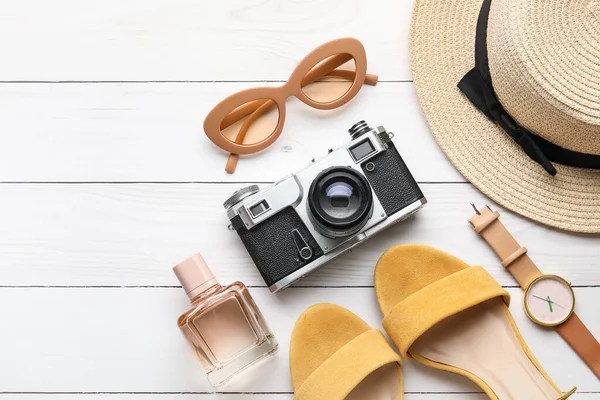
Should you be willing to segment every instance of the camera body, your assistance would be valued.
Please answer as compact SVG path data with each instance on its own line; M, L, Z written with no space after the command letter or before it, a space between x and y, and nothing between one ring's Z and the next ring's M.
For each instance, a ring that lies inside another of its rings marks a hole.
M321 160L313 160L310 165L297 173L292 174L261 190L255 185L238 190L224 204L231 223L230 228L237 232L271 292L277 292L388 227L408 217L420 209L427 202L392 141L393 135L381 127L372 129L362 120L349 130L352 140L344 146L336 150L329 150L329 154Z

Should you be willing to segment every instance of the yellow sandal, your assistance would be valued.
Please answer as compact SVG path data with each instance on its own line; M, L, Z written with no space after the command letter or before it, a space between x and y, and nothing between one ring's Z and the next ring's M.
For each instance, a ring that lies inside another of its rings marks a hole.
M403 400L403 385L400 356L394 351L381 332L373 329L359 317L342 307L331 304L319 304L308 309L300 316L293 330L290 347L290 367L295 400Z
M383 327L405 358L412 358L427 366L460 374L470 379L481 387L491 399L556 400L565 399L574 393L575 388L564 395L542 368L527 346L516 326L508 307L510 296L482 267L471 267L456 257L430 247L419 245L401 245L388 250L378 261L375 272L375 290L380 309L384 317Z

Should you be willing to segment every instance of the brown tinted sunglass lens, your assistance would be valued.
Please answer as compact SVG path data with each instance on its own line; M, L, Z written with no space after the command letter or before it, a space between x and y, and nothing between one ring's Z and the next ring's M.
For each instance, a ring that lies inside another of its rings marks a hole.
M274 133L279 122L280 115L278 106L272 99L259 99L251 101L239 106L229 113L223 120L220 125L221 133L225 138L234 143L242 145L245 144L256 144L268 138Z
M347 93L355 79L356 64L354 58L348 54L336 54L325 59L312 68L303 79L302 84L303 93L310 99L318 103L329 103L337 100L342 97Z

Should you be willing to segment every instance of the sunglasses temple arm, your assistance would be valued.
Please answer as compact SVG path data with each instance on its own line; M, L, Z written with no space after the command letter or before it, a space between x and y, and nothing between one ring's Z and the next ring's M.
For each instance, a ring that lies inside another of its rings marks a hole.
M376 75L370 74L366 74L364 83L371 86L375 86L378 82L378 76Z
M304 87L326 76L331 73L336 69L348 61L353 58L347 54L338 54L331 57L317 66L310 70L302 80L301 86Z
M345 70L334 70L327 74L327 76L332 76L344 78L348 80L354 80L355 74L353 71ZM375 86L378 81L378 76L371 74L366 74L364 84Z
M345 78L349 80L354 80L355 74L353 71L347 70L337 70L337 68L353 58L347 54L338 54L321 63L320 65L312 69L304 78L301 85L303 87L316 81L326 76L336 76ZM378 75L367 74L364 83L370 85L376 85L378 79Z
M275 104L273 100L268 100L263 102L260 100L263 103L251 113L249 117L243 124L235 139L235 143L242 144L248 131L250 127L261 115L268 110ZM239 154L230 153L226 167L226 172L230 173L230 174L234 173L239 159Z
M239 158L239 154L230 153L227 162L225 169L226 173L232 174L235 172Z
M240 120L252 113L262 105L263 105L265 101L261 99L259 99L247 103L237 108L226 116L223 120L220 125L221 130L224 130L236 123Z

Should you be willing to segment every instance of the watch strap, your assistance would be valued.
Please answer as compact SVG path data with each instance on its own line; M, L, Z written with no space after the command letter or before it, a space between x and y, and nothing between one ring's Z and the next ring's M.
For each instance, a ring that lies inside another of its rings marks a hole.
M600 378L600 344L598 341L574 312L571 317L565 322L559 326L555 327L557 331L561 336L581 358L594 373L599 380Z
M533 280L542 275L542 273L533 262L527 254L527 249L519 244L499 220L499 213L486 206L479 210L474 206L476 213L469 221L475 231L487 242L502 261L502 265L512 274L521 287L525 290ZM600 380L600 344L574 312L567 321L554 328L581 358Z
M493 212L487 205L474 215L469 221L477 233L487 242L502 261L502 265L511 273L523 289L525 290L533 280L542 275L542 273L533 262L527 254L527 248L521 247L500 221L498 211Z

